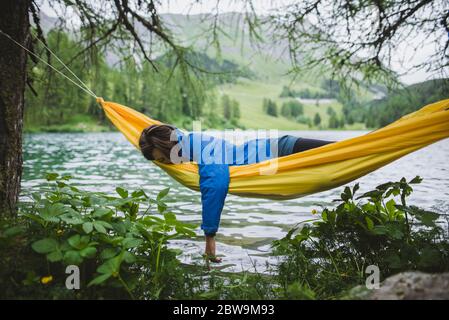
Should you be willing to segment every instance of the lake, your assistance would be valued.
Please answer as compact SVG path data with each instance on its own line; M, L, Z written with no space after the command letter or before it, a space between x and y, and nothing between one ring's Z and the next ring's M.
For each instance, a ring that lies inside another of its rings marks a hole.
M194 239L172 241L171 246L181 248L184 252L180 259L187 263L200 261L204 246L202 232L199 228L201 221L201 211L200 194L186 188L173 180L160 169L146 160L120 133L53 133L51 134L29 134L25 136L24 149L24 168L22 186L25 191L36 188L45 183L44 176L46 172L55 172L74 176L72 183L87 190L115 193L116 186L121 186L131 189L143 189L149 194L155 194L167 186L172 187L167 202L171 210L178 215L178 219L198 224L198 237ZM260 273L264 271L266 262L275 263L275 259L268 256L271 242L284 236L289 229L299 222L312 218L312 210L325 206L332 206L332 200L338 197L344 187L297 199L284 201L245 198L229 195L221 219L221 226L217 236L217 253L223 255L223 268L227 271L254 270L254 265ZM425 180L418 186L408 202L443 213L449 213L449 138L420 150L386 166L350 184L360 183L362 193L380 184L392 180L398 180L403 176L410 179L419 174ZM341 140L366 133L359 131L295 131L286 133L302 137L332 140Z

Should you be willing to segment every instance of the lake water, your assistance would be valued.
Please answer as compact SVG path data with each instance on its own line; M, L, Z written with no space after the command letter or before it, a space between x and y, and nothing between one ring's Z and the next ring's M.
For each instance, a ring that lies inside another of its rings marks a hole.
M117 186L123 186L130 189L142 188L150 194L155 194L167 186L172 188L167 200L170 209L178 215L178 219L198 224L198 237L194 239L172 241L171 246L183 249L182 261L189 263L199 261L204 248L202 233L199 227L201 220L200 194L190 190L177 183L157 167L144 159L136 149L119 133L72 133L70 134L31 134L25 136L24 151L24 169L22 186L25 191L37 188L45 182L43 178L46 171L74 175L73 183L84 189L114 193ZM245 198L229 195L222 216L220 229L217 235L217 253L223 255L223 268L229 271L252 270L264 271L266 262L277 262L268 256L271 242L284 236L291 227L300 222L312 218L311 210L326 206L331 206L333 199L337 198L344 188L340 188L297 199L285 201L277 201ZM409 202L440 212L449 213L449 138L409 155L358 180L361 185L361 192L369 190L379 184L392 180L398 180L403 176L410 179L419 174L425 180L416 188ZM359 131L296 131L287 133L303 137L332 140L340 140L363 134Z

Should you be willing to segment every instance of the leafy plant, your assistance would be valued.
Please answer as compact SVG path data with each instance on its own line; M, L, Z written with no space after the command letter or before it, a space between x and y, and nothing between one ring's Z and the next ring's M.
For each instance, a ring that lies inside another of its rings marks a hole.
M263 274L257 272L227 273L214 268L210 270L202 265L182 265L177 257L179 251L168 248L168 242L173 238L194 236L193 225L178 221L164 201L170 189L163 189L154 199L141 190L131 191L118 187L116 196L80 190L69 183L71 177L47 174L48 187L40 192L31 194L32 202L23 203L18 219L0 220L0 298L81 299L120 298L151 299L284 299L343 298L355 286L365 283L367 265L378 265L382 278L404 270L420 270L428 272L440 272L449 270L449 236L442 215L407 204L407 198L413 191L412 186L421 182L420 178L382 184L374 190L358 195L359 185L344 188L336 207L323 209L319 217L299 224L289 231L285 237L273 242L273 254L279 256L280 264L272 266L269 273ZM80 268L81 290L67 290L65 269L70 264Z
M174 238L195 236L194 225L179 221L173 213L169 211L164 200L170 189L161 190L155 199L150 198L142 189L131 192L120 187L116 189L118 196L111 196L103 193L83 191L69 184L70 176L60 177L56 174L47 174L49 186L45 192L32 194L33 201L22 208L21 217L28 223L5 230L4 234L9 235L26 231L26 241L30 243L33 251L39 255L44 257L48 264L47 273L63 285L66 277L64 271L66 266L75 265L79 267L82 278L81 288L87 289L86 297L98 291L107 298L110 293L121 296L123 290L129 298L135 298L135 290L142 290L141 294L151 297L158 297L162 294L171 294L164 291L170 282L164 281L173 270L179 267L178 251L167 247L168 241ZM147 288L139 288L138 283L144 279ZM114 290L89 290L92 287L109 288ZM43 264L35 262L35 266Z
M418 270L430 272L440 272L449 270L449 246L448 235L442 227L443 223L439 214L407 204L406 200L413 190L411 186L421 182L422 178L417 177L407 182L404 177L398 182L390 182L380 185L373 190L356 197L360 185L356 184L353 188L346 187L338 200L339 204L335 209L323 209L320 219L305 224L303 223L290 230L284 238L273 243L274 253L284 257L278 268L278 276L285 290L294 283L311 289L320 297L332 298L355 285L364 283L366 277L365 269L369 264L378 266L384 278L395 273L407 270Z

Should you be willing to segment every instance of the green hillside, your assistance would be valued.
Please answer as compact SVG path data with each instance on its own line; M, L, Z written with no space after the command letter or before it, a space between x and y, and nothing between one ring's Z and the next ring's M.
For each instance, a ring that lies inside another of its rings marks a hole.
M240 125L246 128L261 129L300 130L324 128L328 127L330 117L327 111L329 107L333 109L340 120L343 116L342 104L336 100L328 104L316 105L315 101L308 103L304 103L304 117L312 120L318 112L321 118L321 122L319 126L301 123L294 119L280 116L274 117L265 113L262 108L263 99L267 98L273 100L279 107L292 98L280 98L283 87L287 86L293 90L307 89L312 92L323 92L322 83L327 78L325 74L319 73L304 75L297 77L293 80L291 76L287 75L291 65L287 42L274 43L270 36L271 30L267 25L258 31L262 41L256 44L252 41L247 29L242 30L244 16L235 13L221 14L218 18L219 30L217 34L219 45L219 50L207 39L201 36L204 31L204 21L208 19L201 15L164 15L164 20L171 27L176 38L186 45L192 46L197 50L207 53L209 57L224 61L230 61L251 72L251 77L241 78L231 83L220 85L218 89L220 95L226 94L239 103L241 111ZM373 98L373 93L363 88L357 92L359 99L366 102ZM345 129L364 129L364 123L344 124Z
M259 81L241 79L235 84L228 84L220 86L220 90L221 94L226 94L235 99L239 102L241 111L241 117L240 122L245 128L258 129L302 130L310 129L308 125L300 123L291 118L289 119L282 116L274 117L263 112L262 106L264 98L269 98L276 102L278 106L292 98L279 98L283 86L287 84L282 82L276 83L272 82L270 83ZM336 101L332 103L319 105L313 104L304 104L304 116L313 119L316 113L320 114L324 126L327 126L329 119L327 112L328 107L333 108L340 117L342 113L342 105ZM302 85L304 87L310 87L307 85ZM301 88L301 84L296 86ZM315 125L313 128L317 128Z
M441 100L449 98L449 79L436 79L414 84L404 88L396 90L390 93L384 99L375 100L371 102L367 111L366 122L367 126L372 127L379 127L384 126L394 121L404 115L415 111L425 105Z

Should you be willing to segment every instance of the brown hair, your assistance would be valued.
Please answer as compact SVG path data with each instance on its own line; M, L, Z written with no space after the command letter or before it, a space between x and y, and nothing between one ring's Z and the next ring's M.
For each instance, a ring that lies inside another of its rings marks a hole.
M170 156L170 152L173 146L177 144L177 141L171 141L170 138L173 130L177 129L170 125L151 125L143 130L139 140L139 146L142 153L146 159L150 160L154 160L153 155L153 149L159 149L169 160Z

